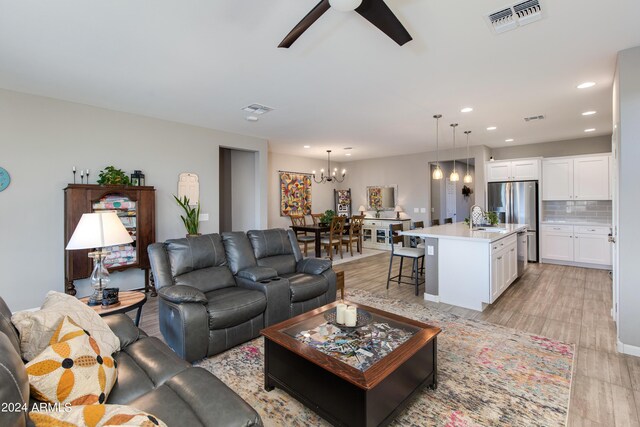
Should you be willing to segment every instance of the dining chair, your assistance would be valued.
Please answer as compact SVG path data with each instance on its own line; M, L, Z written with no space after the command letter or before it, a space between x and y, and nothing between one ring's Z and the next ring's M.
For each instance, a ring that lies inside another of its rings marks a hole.
M331 260L333 260L333 249L335 246L336 252L339 248L341 260L343 258L342 243L342 236L344 229L345 217L339 216L334 216L331 223L330 228L329 234L321 239L321 243L325 248L328 255Z
M356 241L357 251L358 253L362 253L362 226L365 215L355 215L351 217L348 233L342 236L342 244L347 246L352 257L353 255L353 242Z
M404 247L404 237L399 235L399 232L403 230L402 224L390 224L391 248L391 252L387 284L388 290L390 281L397 279L398 285L402 284L410 284L415 286L415 296L419 295L419 286L425 283L425 275L420 281L419 266L419 261L425 258L425 248L412 248ZM402 280L407 276L402 274L403 270L403 262L406 257L412 260L412 270L411 281ZM394 257L400 257L400 265L398 275L391 277ZM402 243L403 247L395 248L397 243Z
M320 218L324 215L321 213L317 214L313 214L313 213L309 215L311 216L313 223L313 225L317 225L316 226L320 224Z
M438 219L432 219L431 222L431 226L439 226L440 224L440 220Z
M306 257L308 254L308 244L315 242L315 237L307 235L307 233L303 231L296 231L294 230L296 234L296 238L298 243L304 244L304 256ZM292 226L306 226L306 220L304 215L289 215L291 220Z

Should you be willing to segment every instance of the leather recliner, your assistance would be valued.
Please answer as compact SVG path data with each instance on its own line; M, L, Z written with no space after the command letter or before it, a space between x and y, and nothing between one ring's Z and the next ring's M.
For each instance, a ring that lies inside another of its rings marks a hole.
M131 319L123 313L103 318L120 340L121 350L113 356L117 363L118 379L105 403L128 405L156 416L170 426L191 426L195 427L228 425L249 426L261 426L262 422L259 415L244 400L208 371L192 366L181 359L157 338L148 336L134 325ZM28 378L20 353L18 332L10 321L11 313L4 300L0 297L0 403L25 404L30 410L36 401L30 398ZM17 427L32 426L27 414L20 406L17 410L0 412L0 425Z
M304 259L298 245L294 231L278 229L252 230L245 233L239 232L223 233L222 236L230 268L240 286L264 289L267 299L267 309L265 313L265 326L271 325L335 301L336 295L336 276L331 261L312 258Z
M191 362L210 356L257 337L264 326L264 313L267 306L267 298L263 289L255 286L245 286L241 283L237 283L231 271L228 267L223 244L219 234L210 234L196 237L169 240L163 243L155 243L147 247L159 298L159 325L166 342L182 358Z

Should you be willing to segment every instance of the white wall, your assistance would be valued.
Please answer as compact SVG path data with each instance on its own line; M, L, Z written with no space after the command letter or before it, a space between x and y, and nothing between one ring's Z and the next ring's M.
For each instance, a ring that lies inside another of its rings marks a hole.
M618 54L616 90L614 97L614 126L618 126L617 142L619 146L618 157L619 161L618 236L617 242L618 260L617 278L618 282L618 309L619 313L618 332L619 340L624 346L622 350L640 356L640 316L637 311L640 306L640 281L637 265L640 254L638 243L640 239L640 228L638 224L638 214L640 210L640 202L638 188L638 169L637 165L640 153L640 47L622 51Z
M589 154L605 153L611 151L611 135L606 135L592 137L532 144L510 146L491 149L491 156L498 160L533 157L556 157Z
M425 152L415 154L357 161L342 163L348 172L345 182L341 184L341 188L351 188L353 201L355 210L361 204L366 205L366 187L378 185L398 185L397 200L405 211L401 216L405 218L409 217L414 221L424 221L426 225L431 223L430 209L431 191L429 163L436 161L436 152ZM474 194L476 202L482 205L485 197L484 184L484 168L476 168L474 179ZM475 164L482 164L489 159L489 148L484 146L471 147L471 157L475 159ZM439 161L453 160L453 150L445 150L440 152ZM427 212L423 213L414 213L414 208L425 208ZM395 216L395 212L384 212L383 216L390 217ZM458 149L456 159L462 153ZM465 173L461 172L461 179Z
M157 241L183 236L185 231L179 217L180 212L171 195L177 192L177 181L179 172L194 172L200 176L202 213L209 213L210 220L201 224L202 233L217 232L219 227L218 170L219 145L259 152L258 178L267 176L267 144L264 140L41 97L0 90L0 165L8 170L12 177L12 183L0 196L0 294L13 310L39 306L48 290L64 290L63 190L72 180L71 167L92 169L91 182L95 183L98 171L110 164L129 172L140 168L146 175L146 183L156 187ZM124 288L143 287L143 273L138 270L112 274L112 285ZM257 179L256 218L261 227L266 226L267 194L266 179ZM78 283L78 297L92 293L87 282Z
M279 170L284 171L306 173L311 173L314 169L319 173L321 168L327 168L327 159L314 159L271 152L269 154L269 164L268 181L269 185L268 222L269 228L288 228L291 224L289 217L280 217L280 193ZM318 184L312 181L312 213L321 213L328 209L334 209L334 195L333 190L344 187L338 187L339 184L328 184L330 183ZM334 166L341 170L344 165L332 162L332 167ZM357 204L354 209L357 209Z

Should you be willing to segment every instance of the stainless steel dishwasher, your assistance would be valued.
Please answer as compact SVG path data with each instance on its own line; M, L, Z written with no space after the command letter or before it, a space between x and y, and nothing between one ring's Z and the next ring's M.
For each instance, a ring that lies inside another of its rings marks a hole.
M518 233L517 238L517 274L520 278L524 273L528 265L528 248L529 246L528 241L529 237L527 231L523 231Z

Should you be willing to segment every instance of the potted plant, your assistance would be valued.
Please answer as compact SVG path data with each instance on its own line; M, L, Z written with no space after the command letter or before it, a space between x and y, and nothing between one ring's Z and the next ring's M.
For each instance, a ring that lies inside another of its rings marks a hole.
M375 218L380 218L382 209L378 206L376 206L375 209Z
M181 215L181 218L185 226L187 233L187 237L192 237L200 235L199 231L199 222L200 206L198 202L194 208L186 195L181 199L174 195L174 198L178 204L184 211L186 215Z
M333 210L326 210L320 218L319 220L321 225L330 225L331 222L333 218L336 214Z
M99 173L98 177L97 184L102 185L130 185L130 180L128 176L121 169L117 169L113 166L107 166Z
M485 219L491 226L495 226L496 225L499 223L499 218L497 213L495 212L485 212Z

